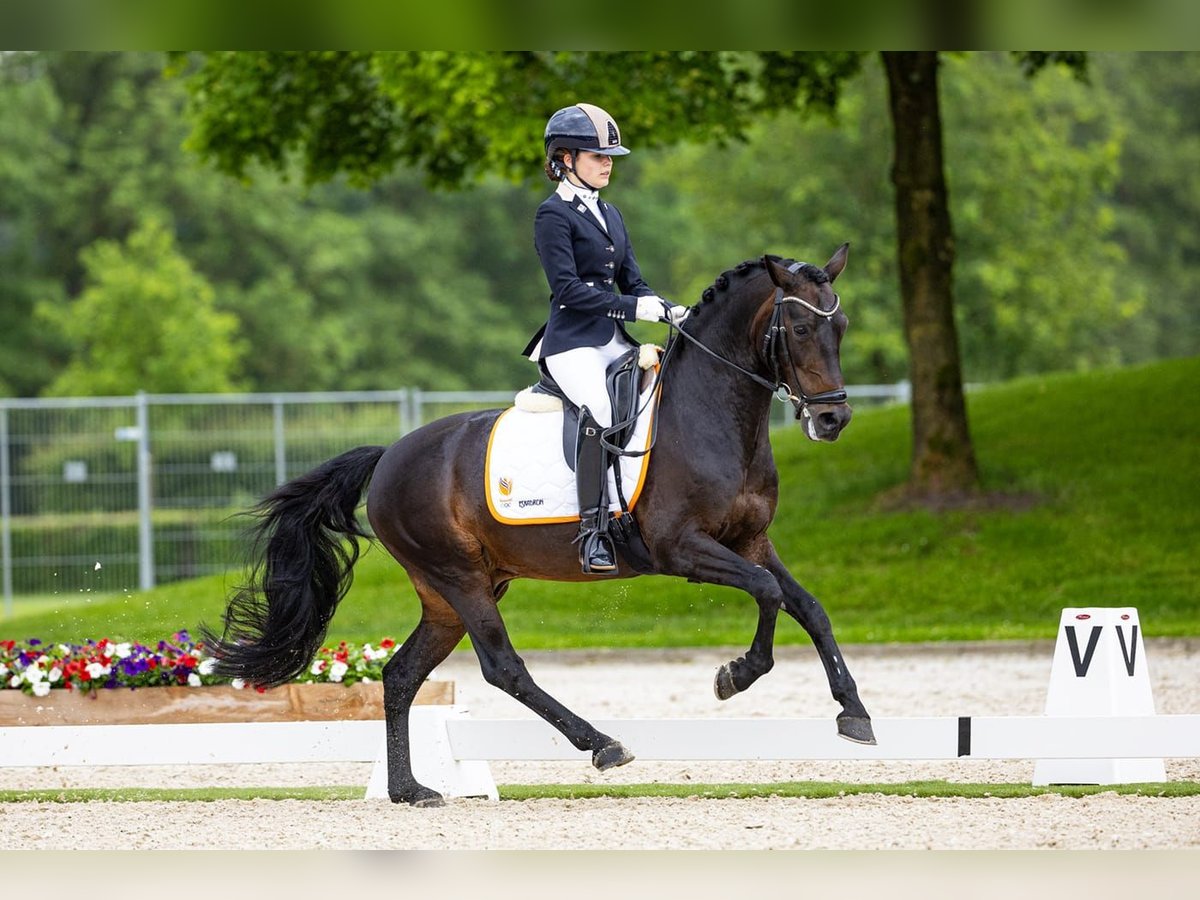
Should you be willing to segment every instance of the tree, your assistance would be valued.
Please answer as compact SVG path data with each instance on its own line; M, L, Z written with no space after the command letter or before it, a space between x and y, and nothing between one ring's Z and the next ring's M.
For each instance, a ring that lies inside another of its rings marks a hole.
M78 349L70 364L52 385L52 392L61 395L126 395L141 390L156 392L224 392L238 388L238 367L244 347L238 338L236 317L215 310L213 289L175 250L171 235L161 223L149 219L123 244L107 240L97 241L82 254L86 286L81 296L64 311L58 306L40 306L44 319L55 325Z
M394 53L314 53L208 54L191 78L197 126L190 145L230 173L243 178L254 163L277 168L298 157L306 178L318 182L342 170L367 183L404 161L424 169L432 183L453 187L490 170L518 174L536 171L541 128L548 112L570 97L581 96L620 111L622 120L654 146L686 140L724 142L740 138L755 118L789 109L828 113L836 107L841 85L861 69L863 54L850 52L591 52L460 53L409 51ZM898 258L913 387L913 455L909 486L916 495L956 494L974 489L979 481L967 423L952 295L953 240L944 178L936 53L883 54L891 88L895 154L893 168L900 244ZM1028 53L1019 58L1030 73L1054 61L1082 67L1079 54Z
M936 52L882 52L888 82L894 145L893 180L899 250L899 266L905 335L908 347L912 396L913 449L909 487L922 494L947 494L972 489L978 482L978 472L968 427L958 338L954 319L952 273L954 258L954 242L945 177L938 84L938 56Z

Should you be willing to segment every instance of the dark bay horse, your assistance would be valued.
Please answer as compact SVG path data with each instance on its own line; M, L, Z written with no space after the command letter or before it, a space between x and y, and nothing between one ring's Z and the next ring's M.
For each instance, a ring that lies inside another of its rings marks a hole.
M219 662L218 671L264 686L285 683L303 672L322 642L337 605L348 589L362 531L354 513L369 480L367 511L375 536L408 572L422 605L421 621L384 669L389 797L395 802L440 806L444 798L413 778L409 741L409 706L425 679L468 634L486 680L538 713L603 770L632 761L628 750L551 697L534 681L511 642L497 605L514 578L581 581L572 524L514 526L496 522L488 510L483 473L488 436L500 410L452 415L408 433L389 448L361 446L276 489L257 508L257 562L249 583L230 598L221 637L206 630L206 641ZM774 391L791 402L810 440L834 441L850 419L838 353L848 321L831 286L846 264L848 245L843 245L823 267L769 257L743 263L718 277L684 322L662 373L657 438L637 508L637 519L656 572L741 589L755 598L758 624L748 653L718 669L714 689L721 700L745 690L772 668L775 625L781 607L809 633L823 662L834 699L839 703L838 733L855 742L874 743L872 726L820 603L788 573L766 533L777 507L778 478L769 441L769 410Z

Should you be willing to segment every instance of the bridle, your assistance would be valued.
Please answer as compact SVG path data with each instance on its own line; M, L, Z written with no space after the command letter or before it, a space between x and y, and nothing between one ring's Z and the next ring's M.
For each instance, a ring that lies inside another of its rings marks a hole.
M609 438L637 421L645 407L657 393L658 387L679 343L676 337L682 337L717 361L734 369L774 394L776 400L793 403L799 416L812 420L808 407L813 404L838 404L847 402L847 391L840 389L809 395L798 385L795 391L780 376L778 345L782 343L790 369L796 374L796 369L785 334L786 327L783 323L783 310L786 303L797 303L824 319L831 319L840 308L840 298L835 292L835 304L829 311L822 310L802 298L784 294L783 289L776 285L772 316L763 337L763 350L771 361L773 382L718 354L681 327L665 318L661 320L673 331L662 354L654 382L646 392L647 399L629 418L602 430L600 444L606 451L618 457L636 457L648 454L656 442L658 423L657 416L651 426L651 434L647 446L642 451L631 451L611 442ZM797 262L788 267L789 273L796 274L805 263ZM626 508L622 497L622 508Z
M773 393L778 401L794 403L798 415L809 415L808 406L816 404L841 404L847 401L847 393L843 388L810 395L805 393L799 383L794 391L781 374L779 362L781 343L789 367L793 373L798 373L785 335L786 329L783 319L783 311L786 303L795 303L826 319L831 319L840 310L840 298L835 292L835 305L829 310L822 310L800 297L785 295L781 287L776 285L772 315L762 341L763 355L770 360L773 382L768 380L719 355L677 325L669 323L676 332L713 358L738 371ZM805 263L797 262L788 267L789 273L796 274ZM672 348L668 345L667 356Z

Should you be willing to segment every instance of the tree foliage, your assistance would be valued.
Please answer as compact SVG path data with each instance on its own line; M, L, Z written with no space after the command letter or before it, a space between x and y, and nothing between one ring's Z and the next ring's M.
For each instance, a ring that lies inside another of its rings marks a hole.
M152 54L45 54L0 56L0 392L29 396L44 392L85 349L68 335L69 311L88 286L84 249L102 240L121 246L149 219L173 235L173 248L211 288L214 309L237 317L237 339L246 344L239 384L259 391L370 388L518 388L535 376L518 351L544 315L547 288L532 247L531 213L550 187L540 173L542 113L527 113L529 144L477 145L444 171L466 173L471 190L430 190L428 173L403 164L363 189L337 175L308 187L300 137L283 153L280 172L249 159L238 182L180 149L188 134L186 81L162 76L163 57ZM978 382L1055 369L1091 367L1196 352L1200 258L1195 228L1200 199L1188 174L1200 166L1200 54L1092 54L1089 87L1052 67L1031 81L1002 54L943 56L947 175L957 241L956 306L966 379ZM633 106L633 97L595 96L581 79L564 83L562 103L587 96L617 111L633 155L620 159L609 195L626 213L648 281L664 295L691 304L721 270L766 252L817 259L846 239L853 245L843 293L853 324L842 349L850 382L897 381L907 373L907 351L900 326L885 87L876 64L843 83L835 116L745 113L755 103L766 104L758 56L695 53L687 58L698 85L736 84L741 112L724 120L719 98L694 111ZM646 149L704 114L711 139ZM506 86L488 126L509 122L529 100ZM815 111L828 108L816 86L833 80L833 68L811 71ZM438 152L461 144L456 134L432 132ZM779 78L792 57L785 54L764 63ZM504 170L523 174L520 184L494 176ZM660 341L662 327L644 326L644 335ZM35 306L59 312L35 317Z
M87 287L68 307L42 306L44 320L62 334L75 351L70 362L49 388L50 393L62 395L126 395L142 390L161 393L233 391L239 387L238 366L244 347L237 337L237 317L215 310L213 289L176 250L171 234L153 218L142 225L123 244L103 239L86 248L81 255Z

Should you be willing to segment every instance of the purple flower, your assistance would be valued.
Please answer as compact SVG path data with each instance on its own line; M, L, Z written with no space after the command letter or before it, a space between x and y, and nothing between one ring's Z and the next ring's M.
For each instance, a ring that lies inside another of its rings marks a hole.
M29 646L39 646L43 643L39 639L33 638L29 638L27 642Z

